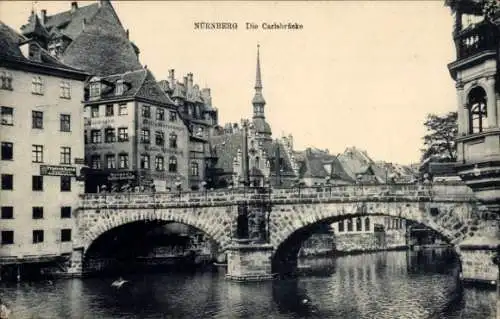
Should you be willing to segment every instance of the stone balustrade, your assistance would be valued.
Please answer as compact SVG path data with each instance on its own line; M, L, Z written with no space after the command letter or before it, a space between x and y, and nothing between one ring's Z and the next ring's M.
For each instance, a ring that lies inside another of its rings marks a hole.
M254 204L265 202L280 204L287 203L330 202L394 201L427 202L431 201L436 202L468 202L475 201L473 192L465 184L456 184L445 183L441 184L395 184L373 185L337 185L317 187L269 188L245 188L223 189L208 191L185 192L129 193L110 193L86 194L81 196L81 209L113 208L111 207L143 208L186 207L211 206L222 206L233 205L241 203Z

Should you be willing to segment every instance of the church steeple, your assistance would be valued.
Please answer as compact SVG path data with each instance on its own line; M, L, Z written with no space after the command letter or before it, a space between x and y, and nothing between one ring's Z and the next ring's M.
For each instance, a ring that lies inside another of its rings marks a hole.
M256 72L255 93L252 101L253 107L253 118L265 118L264 111L264 107L266 103L262 94L262 82L261 78L260 57L260 45L257 45L257 63Z

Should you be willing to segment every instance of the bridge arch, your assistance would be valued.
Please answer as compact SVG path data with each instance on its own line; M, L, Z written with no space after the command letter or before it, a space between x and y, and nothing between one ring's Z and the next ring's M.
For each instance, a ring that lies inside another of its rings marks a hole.
M127 224L143 221L152 221L175 222L190 226L203 232L209 236L216 244L222 252L230 243L231 230L233 226L232 215L231 209L227 207L210 207L206 208L179 208L157 209L104 209L88 210L82 211L79 217L81 245L84 256L94 241L107 232Z
M285 263L294 263L302 241L308 237L317 225L325 223L332 223L349 218L372 216L388 216L420 223L440 234L446 241L455 246L479 232L481 227L473 207L472 203L439 203L405 202L361 202L357 203L325 203L312 205L308 204L302 204L275 206L271 215L270 222L271 243L275 249L272 258L273 268L281 267Z

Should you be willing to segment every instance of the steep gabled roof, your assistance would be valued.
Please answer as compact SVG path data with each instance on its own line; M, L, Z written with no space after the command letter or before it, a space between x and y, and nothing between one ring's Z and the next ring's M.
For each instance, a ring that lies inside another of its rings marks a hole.
M151 71L147 69L141 69L139 70L126 72L122 74L117 74L101 78L104 83L109 83L113 84L101 93L101 99L116 98L131 98L136 97L167 104L173 105L173 103L158 85ZM119 80L123 80L125 87L124 93L116 97L114 88Z
M26 36L30 36L35 35L46 39L50 36L47 30L41 23L37 15L33 10L29 19L28 24L25 25L21 27L22 33Z
M19 34L14 30L2 22L0 20L0 61L10 61L31 64L35 64L42 67L57 68L55 69L83 74L81 70L76 69L66 65L57 59L51 56L47 51L40 47L39 46L40 54L40 60L31 60L25 57L21 51L20 44L29 41L25 37ZM36 42L31 45L38 45Z
M346 171L336 156L323 152L318 152L307 150L303 153L303 159L301 162L301 173L302 177L323 178L330 177L331 180L340 180L348 182L355 182ZM328 166L331 169L327 169Z
M233 162L237 154L238 149L241 149L242 143L242 132L237 132L230 134L225 134L217 136L212 137L211 141L212 147L215 151L215 155L218 159L217 161L216 168L222 169L225 172L233 173Z
M124 73L128 71L134 71L142 68L134 49L126 34L112 6L107 2L103 2L91 19L85 25L83 30L66 49L62 56L62 61L74 67L83 69L93 74L101 76Z
M83 30L84 20L86 24L92 19L99 9L99 3L95 3L85 6L76 8L73 12L70 10L62 12L52 15L47 15L45 23L45 27L51 31L57 29L61 30L62 33L74 40Z

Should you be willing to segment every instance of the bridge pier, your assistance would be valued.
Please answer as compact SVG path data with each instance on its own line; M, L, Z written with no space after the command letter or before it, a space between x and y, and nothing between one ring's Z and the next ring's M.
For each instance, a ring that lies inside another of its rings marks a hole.
M275 274L272 274L272 270L271 259L273 251L273 246L269 244L260 244L252 243L248 240L235 240L233 245L229 246L227 249L227 264L228 262L226 278L230 280L241 282L260 281L271 280L275 278Z
M489 285L494 286L500 284L499 279L499 267L494 263L494 259L497 254L497 244L491 245L460 245L460 255L462 266L462 279L464 283Z
M83 248L76 248L78 249L73 249L67 269L67 275L71 277L81 277L83 274Z

